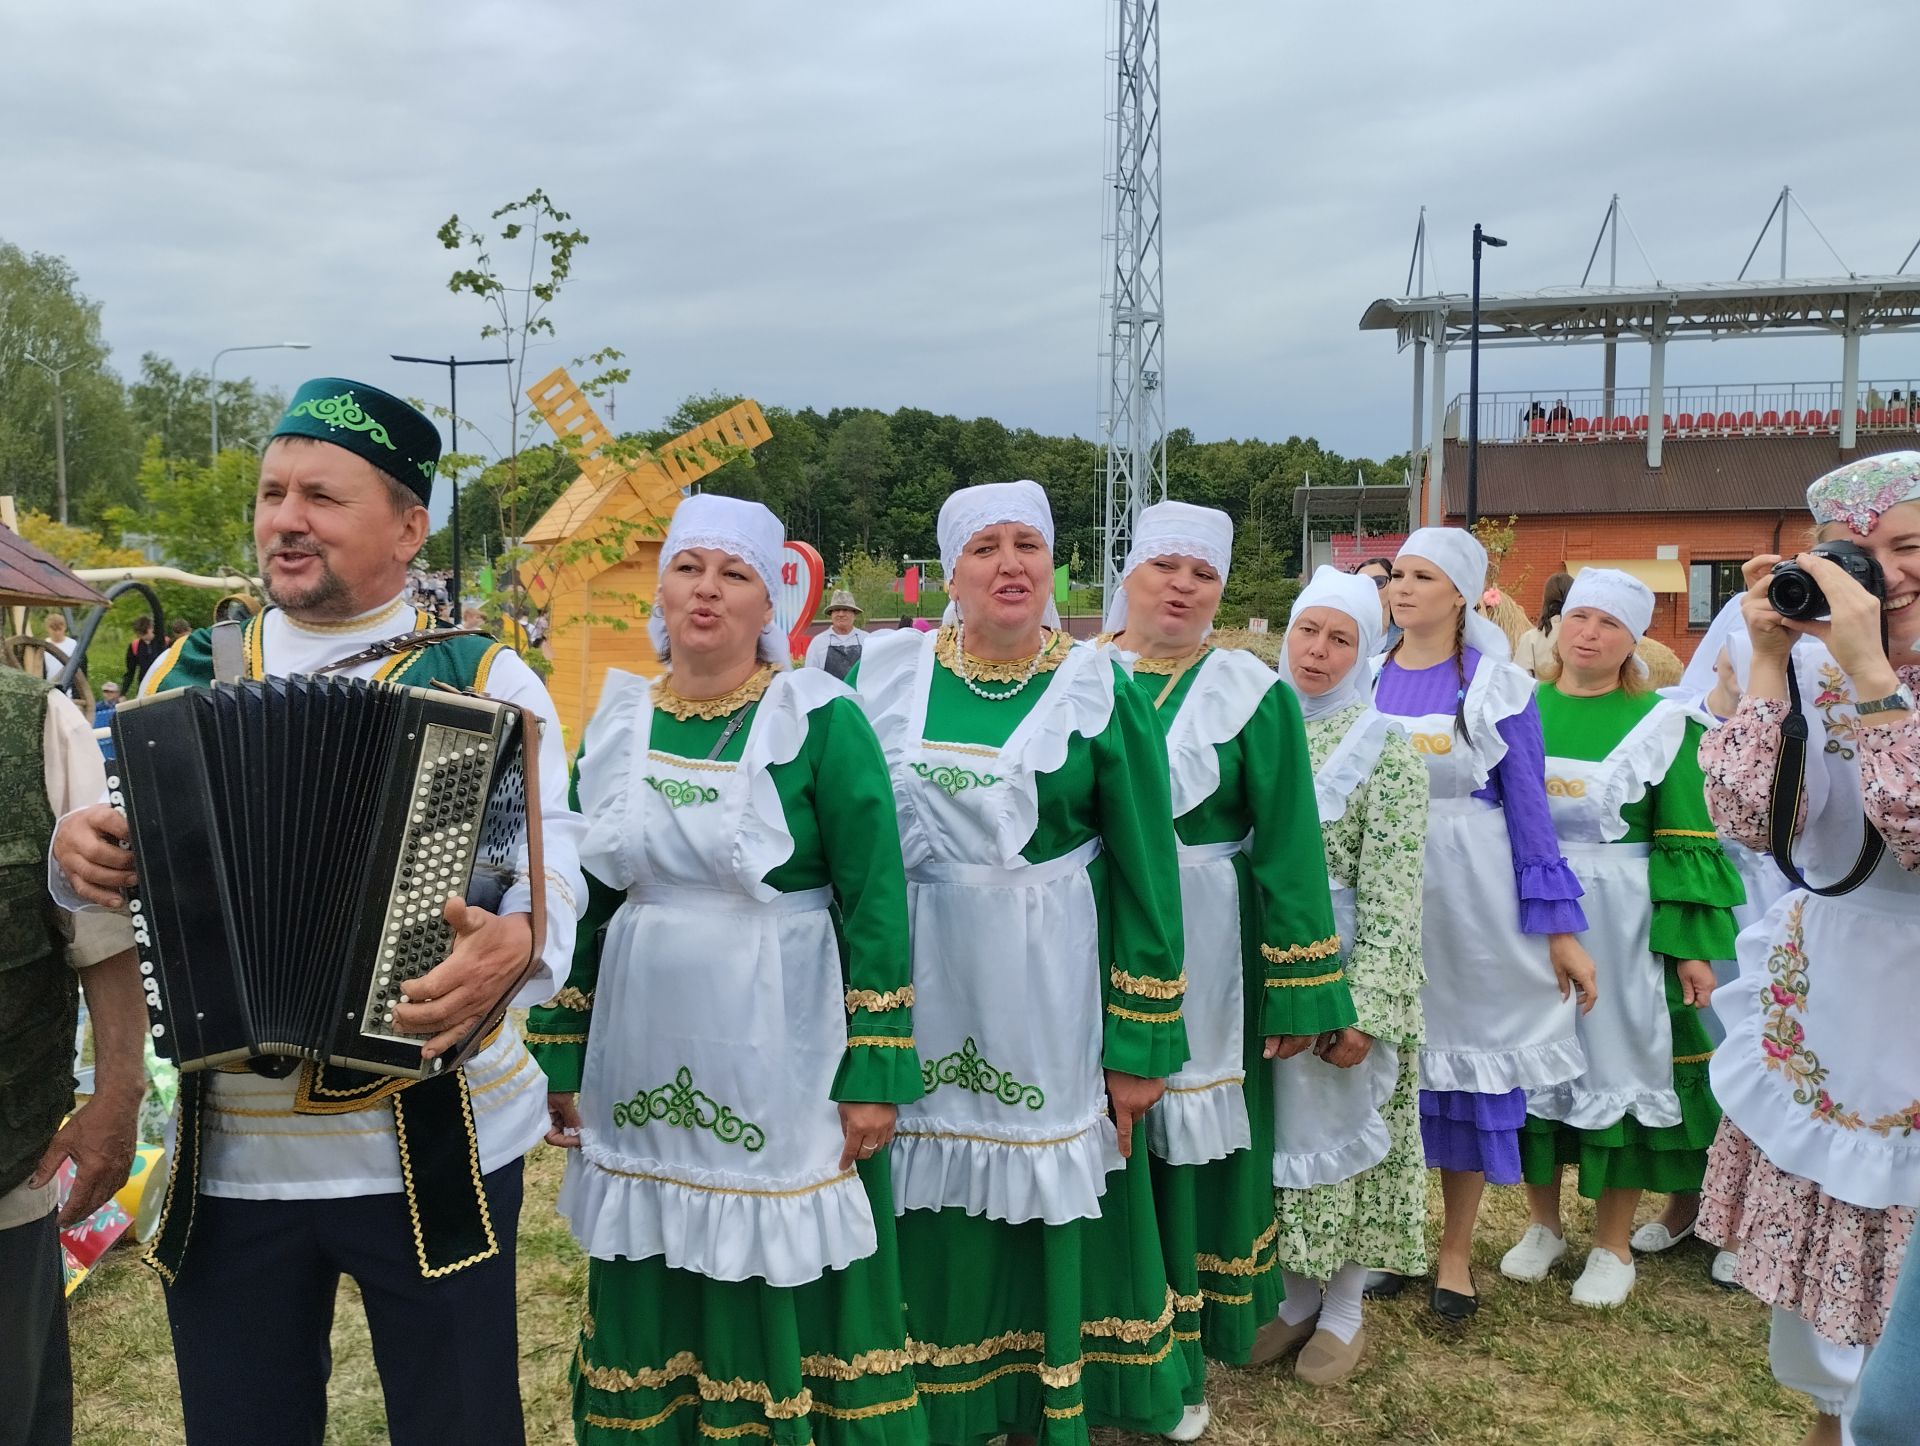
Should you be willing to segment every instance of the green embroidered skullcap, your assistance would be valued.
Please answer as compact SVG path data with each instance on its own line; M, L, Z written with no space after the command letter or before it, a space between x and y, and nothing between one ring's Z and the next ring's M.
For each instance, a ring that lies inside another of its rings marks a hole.
M441 437L435 424L413 406L371 385L338 378L317 378L302 384L272 435L308 437L336 445L358 455L418 495L423 504L429 502L441 450Z

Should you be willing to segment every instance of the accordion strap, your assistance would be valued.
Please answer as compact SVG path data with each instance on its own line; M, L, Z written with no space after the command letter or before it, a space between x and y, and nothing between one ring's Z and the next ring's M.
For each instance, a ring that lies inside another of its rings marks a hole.
M482 629L461 627L417 630L392 637L315 670L318 674L326 674L428 647L459 637L492 637Z

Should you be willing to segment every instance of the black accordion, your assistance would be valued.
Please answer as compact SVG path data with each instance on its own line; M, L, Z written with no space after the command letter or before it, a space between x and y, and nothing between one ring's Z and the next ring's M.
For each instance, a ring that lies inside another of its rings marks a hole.
M423 1062L424 1038L396 1030L392 1012L403 986L446 959L454 939L441 911L450 893L492 911L516 878L523 841L538 881L538 799L530 796L528 769L538 755L531 714L482 696L333 677L297 675L168 691L120 705L111 726L118 758L109 762L110 801L128 818L139 883L129 902L155 1048L186 1071L246 1061L265 1074L285 1074L306 1060L389 1076L428 1079L463 1059L504 1012L511 990L456 1049Z

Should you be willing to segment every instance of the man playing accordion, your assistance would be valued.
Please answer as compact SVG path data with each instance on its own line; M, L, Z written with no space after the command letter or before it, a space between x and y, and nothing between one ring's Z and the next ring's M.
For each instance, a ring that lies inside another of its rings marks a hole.
M393 1442L522 1443L514 1274L522 1157L546 1129L543 1079L510 1019L460 1067L419 1082L308 1063L280 1079L236 1064L186 1074L165 1214L149 1260L163 1276L189 1443L316 1443L324 1438L331 1324L339 1275L351 1275L362 1291ZM313 673L350 659L334 676L471 690L538 715L538 800L546 854L543 880L519 878L492 912L449 899L443 914L455 940L445 961L410 983L395 1027L431 1037L429 1055L449 1053L524 972L515 1004L544 1001L570 966L582 882L559 723L541 681L515 653L478 635L412 637L433 624L404 601L408 565L425 541L440 441L435 425L412 407L370 386L324 377L301 387L262 456L253 527L271 608L245 625L238 661L249 679ZM62 903L119 909L134 878L126 819L104 802L66 815L54 836L52 882ZM208 684L228 671L224 647L204 628L180 640L148 671L141 694ZM533 938L532 886L546 890L544 938Z

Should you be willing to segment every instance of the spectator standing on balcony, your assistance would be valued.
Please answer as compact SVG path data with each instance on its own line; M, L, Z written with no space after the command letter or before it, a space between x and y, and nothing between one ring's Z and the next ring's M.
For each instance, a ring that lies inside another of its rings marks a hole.
M1514 662L1536 678L1555 661L1554 642L1561 612L1574 578L1562 570L1550 576L1545 585L1538 625L1522 635L1514 652Z
M1530 402L1523 415L1523 421L1527 423L1530 428L1535 421L1544 422L1547 416L1546 408L1536 399Z
M1557 427L1565 427L1571 420L1571 414L1564 399L1556 400L1556 402L1547 419L1550 426Z

